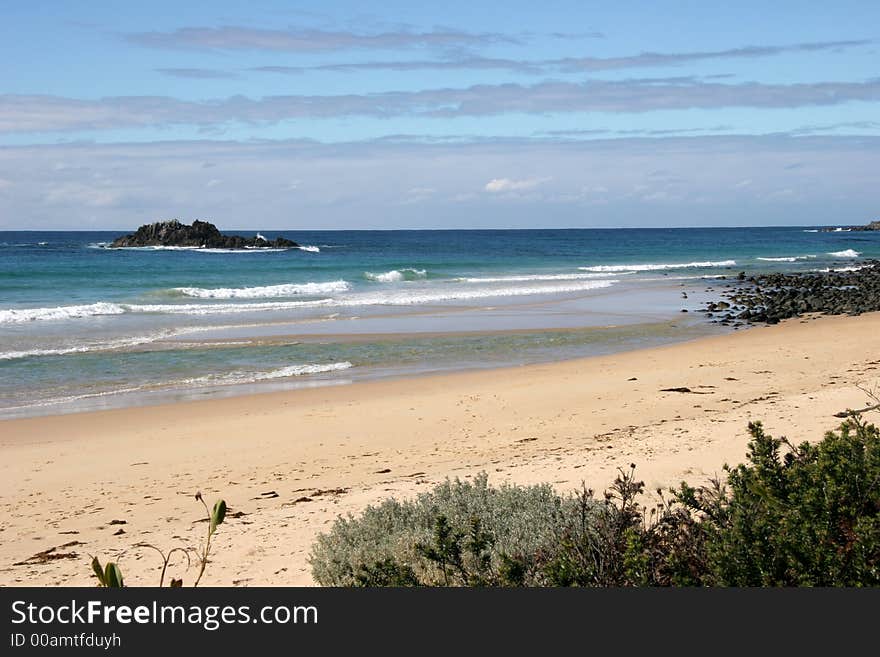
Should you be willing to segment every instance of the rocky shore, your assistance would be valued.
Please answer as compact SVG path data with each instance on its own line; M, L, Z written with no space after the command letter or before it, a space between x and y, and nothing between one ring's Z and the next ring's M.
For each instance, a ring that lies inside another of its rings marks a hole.
M259 248L294 248L300 246L295 242L281 236L270 241L258 234L254 237L244 237L236 235L224 235L212 223L196 220L189 226L177 220L170 220L143 225L134 233L117 238L111 243L110 248L143 247L157 246L236 249Z
M708 303L701 311L723 325L741 325L745 323L775 324L785 319L811 313L834 315L855 315L880 310L880 260L871 260L860 263L859 268L854 270L792 274L776 273L748 276L743 271L721 294L724 300Z
M876 231L880 231L880 220L876 221L873 221L863 226L835 227L830 227L821 229L822 232L833 232L844 231L853 232Z

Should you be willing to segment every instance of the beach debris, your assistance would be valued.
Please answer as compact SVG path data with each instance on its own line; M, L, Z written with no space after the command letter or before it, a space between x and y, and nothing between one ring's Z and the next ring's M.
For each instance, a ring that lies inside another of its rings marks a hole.
M79 557L78 553L74 552L58 552L58 550L84 544L81 542L74 540L59 546L49 548L43 551L39 552L24 560L13 564L15 566L38 565L46 564L61 559L74 559Z
M339 488L327 489L318 489L311 493L311 497L317 497L321 496L330 495L335 496L344 494L349 492L350 488L343 488Z
M115 520L111 520L108 524L112 526L115 525L122 525L127 524L127 521L123 520L113 519Z
M261 493L260 492L260 497L254 498L252 499L270 499L279 497L279 494L275 490L271 490Z
M712 394L709 392L695 391L688 387L672 387L659 390L662 392L673 392L687 394Z
M112 535L117 536L122 535L126 533L124 529L120 528Z
M391 472L391 470L390 468L386 468L375 472L375 474L386 474Z

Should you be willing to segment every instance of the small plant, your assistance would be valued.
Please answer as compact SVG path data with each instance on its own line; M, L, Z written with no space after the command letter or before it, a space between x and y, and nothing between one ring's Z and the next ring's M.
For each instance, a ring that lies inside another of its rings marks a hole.
M205 508L208 526L206 540L199 550L189 547L175 547L166 552L154 545L147 543L140 543L135 546L153 549L160 554L163 563L159 584L160 589L164 584L167 570L172 557L178 553L184 554L187 561L187 570L192 564L192 557L193 553L198 559L199 565L199 571L192 587L197 587L204 573L209 560L211 548L211 541L219 525L223 523L227 510L227 505L223 499L217 500L210 511L200 491L194 496ZM92 567L101 587L115 588L124 586L122 572L118 565L114 562L108 562L103 569L97 556L92 558ZM169 584L170 588L179 588L183 586L183 578L172 578Z
M209 522L206 540L199 555L200 567L198 575L193 586L197 587L203 575L208 562L211 544L211 540L218 526L224 521L227 509L225 501L221 499L216 501L212 509L209 509L200 492L197 492L196 499L201 502L208 514L208 522Z
M120 588L124 586L122 573L117 564L109 561L103 569L98 558L94 556L91 564L94 572L99 581L100 585L107 588Z

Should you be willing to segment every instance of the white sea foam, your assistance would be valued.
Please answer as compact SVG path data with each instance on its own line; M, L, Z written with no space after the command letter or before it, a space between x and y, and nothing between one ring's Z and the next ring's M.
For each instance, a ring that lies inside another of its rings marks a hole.
M852 266L836 268L826 268L813 270L820 273L841 272L852 272L867 268L870 266L866 265L864 266Z
M90 393L41 400L33 403L16 406L5 407L0 410L5 411L44 407L124 394L153 391L184 386L191 387L205 387L254 383L259 381L306 376L345 370L354 367L352 363L347 361L329 364L313 364L295 365L264 372L234 372L226 374L197 377L188 379L167 381L159 384L148 384Z
M846 250L835 252L830 252L827 254L835 257L846 258L857 258L862 254L852 249L846 249Z
M16 309L0 309L0 324L19 323L41 320L60 320L105 315L117 315L125 312L125 308L119 304L104 302L99 302L91 304L51 307Z
M332 301L333 305L346 306L387 305L414 305L436 303L447 301L463 301L497 297L508 297L566 293L606 288L618 282L617 280L594 280L590 281L572 282L566 285L552 285L490 288L459 288L436 291L425 290L414 293L391 293L363 294Z
M519 275L488 277L465 277L453 279L457 282L473 283L477 284L482 283L495 283L518 282L541 281L558 281L579 280L603 278L608 278L611 274L610 272L602 273L579 273L545 274ZM615 275L628 275L634 273L633 271L616 272Z
M299 284L285 284L237 288L210 288L184 287L172 288L173 292L189 297L209 299L239 299L262 298L273 298L297 296L317 296L350 290L350 286L345 280L337 280L328 282L314 282Z
M805 255L803 256L781 257L757 257L756 259L761 261L776 262L795 262L800 260L804 260L816 258L816 255Z
M330 305L334 299L327 298L315 300L244 303L196 304L125 304L125 311L137 313L199 315L224 314L234 314L261 311L260 312L278 311Z
M725 260L723 261L716 261L696 262L672 264L638 264L616 265L601 265L586 267L579 267L581 271L604 272L645 271L691 268L708 268L715 267L736 266L736 260Z
M320 252L320 247L311 245L302 245L297 247L300 250L309 252L318 253Z
M181 335L225 328L237 328L233 326L225 327L201 326L186 326L172 329L166 329L150 334L100 341L90 342L69 346L61 346L54 348L40 348L0 352L0 360L11 360L23 358L45 356L58 356L79 353L100 352L124 349L152 343Z
M802 231L808 233L817 233L820 231L817 229L806 229Z
M218 375L208 375L184 380L179 383L190 385L229 385L253 383L259 381L319 374L345 370L354 367L350 361L327 364L305 364L288 366L270 371L254 372L237 371Z
M411 268L405 268L401 270L392 270L378 274L370 272L365 272L364 277L368 280L379 282L397 282L407 280L412 280L423 279L427 277L427 271Z
M99 315L116 315L124 313L140 313L202 316L220 314L236 314L254 312L274 312L317 307L355 307L385 305L397 306L427 304L458 300L462 301L498 297L509 297L577 292L610 287L618 280L599 280L571 281L566 284L493 287L459 287L434 290L403 291L399 290L376 293L363 293L337 297L298 301L282 301L239 303L128 304L118 304L101 302L84 306L70 306L66 307L0 310L0 324L41 320L81 318Z

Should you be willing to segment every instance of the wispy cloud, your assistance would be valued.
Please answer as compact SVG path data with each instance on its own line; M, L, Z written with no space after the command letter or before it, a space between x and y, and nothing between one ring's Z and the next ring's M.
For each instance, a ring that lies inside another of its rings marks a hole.
M645 68L671 67L704 60L756 58L776 56L789 53L835 50L872 44L871 39L804 43L789 45L752 46L714 51L671 53L646 52L634 55L615 57L574 57L554 59L534 60L467 56L458 58L428 60L393 60L339 63L309 66L264 66L251 69L259 72L286 74L299 74L310 71L322 72L354 72L377 70L409 71L428 70L501 70L519 74L538 75L557 73L576 73ZM729 77L733 74L721 74L710 77L717 79Z
M212 69L192 68L160 68L155 70L164 75L181 78L190 79L233 79L239 76L231 72Z
M880 77L862 82L825 82L790 84L764 84L760 83L726 84L706 81L656 82L649 80L590 80L582 83L544 82L533 85L510 84L473 86L462 89L432 89L420 91L317 96L291 95L254 99L238 96L201 102L186 101L165 97L128 96L88 100L52 96L0 95L0 133L46 132L177 125L218 126L226 123L269 124L294 119L357 116L380 118L400 117L445 118L490 116L514 113L531 114L593 112L620 113L642 113L660 110L709 109L730 107L783 108L835 105L852 101L880 101Z
M542 63L496 58L474 57L445 60L373 61L329 64L310 66L263 66L250 69L259 72L292 75L297 75L309 72L341 72L346 73L368 71L419 71L423 70L444 71L469 70L498 70L535 75L542 73L545 69Z
M395 49L435 47L447 48L483 46L501 42L518 43L519 38L495 33L472 33L448 29L421 32L415 31L389 31L371 34L348 31L335 31L293 28L285 30L264 29L235 26L216 27L187 27L168 32L144 32L125 35L128 41L141 46L166 49L228 50L255 50L304 53L362 49Z
M619 69L642 68L673 66L702 60L755 58L773 56L789 53L834 50L871 44L873 40L847 40L843 41L813 42L790 45L750 46L731 49L712 51L673 53L646 52L635 55L609 58L585 57L550 60L544 63L571 72L589 72Z

